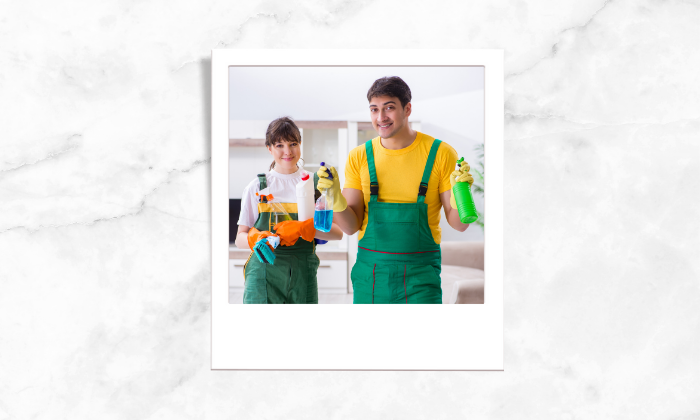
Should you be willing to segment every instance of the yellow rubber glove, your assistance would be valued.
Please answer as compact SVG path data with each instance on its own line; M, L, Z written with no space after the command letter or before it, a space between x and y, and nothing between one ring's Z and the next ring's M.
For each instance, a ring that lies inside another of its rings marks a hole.
M453 171L450 176L451 187L453 188L457 182L468 182L470 187L474 181L473 176L469 173L470 165L466 161L462 161L460 169ZM456 200L455 202L454 194L451 189L451 194L450 203L453 209L457 209Z
M347 202L342 194L338 175L335 168L331 166L330 170L333 176L333 180L328 178L328 170L325 166L321 166L318 171L319 180L317 186L319 191L328 190L328 193L332 194L334 199L333 210L335 212L343 212L347 207Z

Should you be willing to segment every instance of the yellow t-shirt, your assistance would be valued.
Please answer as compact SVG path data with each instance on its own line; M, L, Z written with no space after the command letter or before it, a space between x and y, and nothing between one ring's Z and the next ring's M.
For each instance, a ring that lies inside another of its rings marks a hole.
M418 131L416 139L410 146L399 150L385 149L378 136L372 140L376 175L379 186L378 202L413 203L417 201L419 187L423 173L434 138ZM453 147L443 141L438 148L428 185L425 201L428 207L428 220L432 235L437 244L441 243L440 212L442 205L439 194L451 189L450 174L456 169L457 153ZM357 238L363 237L368 221L368 203L370 199L370 178L365 147L363 143L350 152L345 170L345 181L344 188L353 188L364 192L365 210L363 223Z

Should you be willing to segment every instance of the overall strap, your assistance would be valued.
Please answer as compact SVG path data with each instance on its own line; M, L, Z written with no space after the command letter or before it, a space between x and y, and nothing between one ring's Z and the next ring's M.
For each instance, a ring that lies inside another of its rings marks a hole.
M431 147L424 171L423 175L419 189L417 201L419 204L424 202L426 193L428 188L428 184L434 163L436 154L440 144L442 140L435 139Z
M374 202L378 201L378 185L375 168L373 150L372 143L371 139L365 143L365 147L367 156L368 167L370 176L370 202Z
M257 175L259 182L259 189L262 190L266 188L267 188L267 182L265 173L260 173L262 174L257 174Z

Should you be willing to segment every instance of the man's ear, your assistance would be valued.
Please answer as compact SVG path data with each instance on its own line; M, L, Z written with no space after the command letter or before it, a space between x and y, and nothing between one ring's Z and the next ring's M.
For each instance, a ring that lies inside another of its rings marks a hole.
M410 102L406 104L405 111L406 117L410 116L411 114L411 104Z

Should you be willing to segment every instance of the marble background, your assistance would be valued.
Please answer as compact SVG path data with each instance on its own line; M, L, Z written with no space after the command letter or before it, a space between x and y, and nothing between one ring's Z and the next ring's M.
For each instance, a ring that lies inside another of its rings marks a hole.
M172 2L160 1L69 1L0 2L0 419L374 418L631 419L700 419L699 209L700 105L700 4L697 0L517 1L356 1ZM209 370L210 186L210 50L214 48L497 48L505 50L505 372L246 372Z

